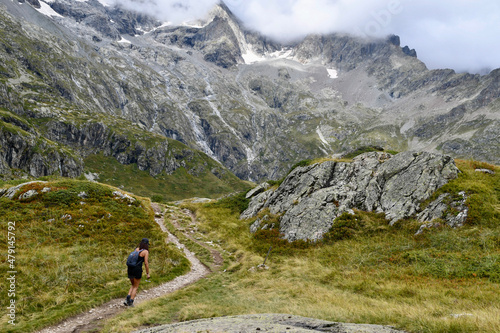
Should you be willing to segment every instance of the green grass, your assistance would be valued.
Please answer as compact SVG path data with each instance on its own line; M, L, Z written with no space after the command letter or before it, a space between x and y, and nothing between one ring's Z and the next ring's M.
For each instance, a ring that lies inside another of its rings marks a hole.
M181 275L189 270L189 263L175 246L164 243L166 236L155 223L149 201L138 197L133 203L115 197L112 193L115 189L100 184L83 181L64 179L52 180L47 183L36 183L23 187L13 200L0 198L1 223L0 246L2 253L7 253L7 229L10 222L15 222L15 254L16 284L16 326L8 325L6 316L1 317L0 330L6 332L29 332L59 322L63 319L115 298L125 296L130 283L126 275L125 262L128 254L144 236L151 239L150 260L152 283L141 285L140 289L152 287ZM41 193L42 188L51 188L50 192L44 193L25 201L17 200L18 195L32 189ZM0 307L5 309L10 299L7 294L7 284L1 283L0 288ZM0 275L6 277L8 269L7 258L3 256ZM82 192L87 193L87 198L79 197Z
M150 197L155 196L155 201L160 202L174 201L194 197L203 197L214 198L237 191L246 190L250 188L250 184L239 179L227 170L226 172L220 179L210 172L211 168L210 163L215 163L206 158L207 165L203 171L195 176L188 172L189 166L179 168L173 174L169 175L163 173L155 177L151 176L148 171L143 171L138 169L137 164L121 165L114 157L106 157L101 154L97 155L91 155L85 159L86 169L99 174L99 181L114 186L122 188L138 195ZM195 166L197 161L193 161L191 168ZM201 160L199 165L204 165Z
M500 275L500 185L500 168L471 161L456 161L463 174L446 186L450 190L468 192L468 204L471 214L465 226L459 229L444 227L429 229L419 236L414 235L420 226L415 220L406 220L391 227L382 215L358 211L354 216L343 216L333 227L325 241L317 244L281 242L276 233L251 235L248 229L253 220L243 221L239 219L239 201L187 206L195 211L200 222L199 229L207 239L217 240L230 255L226 272L217 273L188 288L138 307L137 314L132 317L121 315L107 322L103 332L123 332L153 325L220 316L260 313L285 313L334 321L390 325L413 332L500 332ZM271 244L273 249L267 263L269 270L251 269L262 263ZM495 176L473 171L478 166L495 170Z

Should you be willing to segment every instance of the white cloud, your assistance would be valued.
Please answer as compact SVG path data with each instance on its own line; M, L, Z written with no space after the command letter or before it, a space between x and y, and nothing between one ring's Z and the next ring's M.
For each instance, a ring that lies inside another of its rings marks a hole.
M374 36L378 37L394 34L400 35L403 44L416 49L419 57L431 68L452 68L458 71L467 71L478 72L486 68L500 68L500 43L496 42L500 33L500 1L494 0L329 0L227 0L227 4L248 26L276 39L289 40L311 33L346 32L364 36Z
M139 12L151 15L163 21L169 21L176 24L186 22L205 17L208 12L220 1L216 0L138 0L107 0L110 1L114 1L113 4L118 5Z
M400 35L402 40L416 49L420 59L424 61L430 68L452 68L458 71L480 72L486 68L492 69L500 67L500 45L497 41L500 34L500 2L493 0L442 0L438 2L429 0L421 0L417 1L409 1L405 6L405 13L400 17L396 17L391 27L395 32Z
M497 42L500 35L500 1L496 0L224 0L229 8L244 22L246 26L278 40L287 41L300 38L311 33L345 32L358 35L379 37L395 34L400 35L402 44L416 49L419 58L426 63L429 68L452 68L458 71L478 72L485 68L500 68L500 43ZM128 8L154 15L162 20L180 23L199 18L203 18L218 0L109 0Z

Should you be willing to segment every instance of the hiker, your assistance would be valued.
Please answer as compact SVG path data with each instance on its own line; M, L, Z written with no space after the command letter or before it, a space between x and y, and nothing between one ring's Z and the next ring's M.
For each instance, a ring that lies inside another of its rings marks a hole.
M128 278L130 279L131 285L129 292L124 303L127 306L133 306L134 299L136 295L142 276L142 264L144 261L146 270L147 278L148 279L150 278L148 256L149 258L149 239L143 238L140 243L138 247L130 254L127 260L128 272Z

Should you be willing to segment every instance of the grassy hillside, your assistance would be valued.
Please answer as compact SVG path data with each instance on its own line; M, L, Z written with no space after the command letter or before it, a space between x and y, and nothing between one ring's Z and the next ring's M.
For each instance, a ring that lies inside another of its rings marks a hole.
M206 155L199 153L184 167L179 168L173 174L168 175L164 172L153 178L148 171L138 170L137 164L122 165L115 158L103 156L102 154L89 156L85 159L86 171L98 174L100 182L112 185L142 196L152 197L157 201L174 201L194 197L202 197L215 198L235 192L251 189L251 184L238 178L228 170L222 168ZM217 177L210 170L216 168L224 172ZM204 168L201 172L188 172L191 170L195 170L201 166ZM168 140L172 144L176 144L174 140Z
M16 326L9 325L4 311L0 320L0 332L28 332L56 322L114 298L126 296L130 283L126 275L125 261L128 254L144 236L151 239L151 284L142 284L141 289L151 287L172 279L188 271L189 263L175 246L165 244L166 236L155 223L149 200L137 197L132 201L115 196L111 187L85 181L60 179L26 185L15 195L14 199L0 198L0 220L2 232L0 236L0 249L3 255L0 276L7 277L10 270L16 270L16 297L8 296L9 283L0 283L0 307L5 310L12 298L16 303ZM30 190L36 190L39 194L29 199L20 200L19 196ZM14 262L7 262L8 245L15 245ZM12 235L16 237L13 244L8 244ZM13 184L0 183L0 187L8 187ZM9 225L13 233L8 235ZM13 263L13 269L8 266Z
M239 221L240 205L243 201L236 198L226 199L215 204L189 205L196 213L200 221L198 238L222 245L226 262L225 270L177 293L137 307L134 316L122 315L106 323L105 332L123 332L146 326L210 317L258 313L286 313L335 321L391 325L412 332L500 332L500 168L492 165L470 161L456 161L463 174L445 187L467 191L470 216L465 226L459 229L452 229L446 226L427 230L419 236L414 236L420 225L412 220L402 221L393 227L379 214L359 212L352 218L345 217L346 232L332 231L335 236L320 244L292 243L283 242L272 232L250 235L249 228L252 221ZM267 263L269 269L259 269L271 244L273 249ZM479 167L493 170L497 173L493 175L473 171Z

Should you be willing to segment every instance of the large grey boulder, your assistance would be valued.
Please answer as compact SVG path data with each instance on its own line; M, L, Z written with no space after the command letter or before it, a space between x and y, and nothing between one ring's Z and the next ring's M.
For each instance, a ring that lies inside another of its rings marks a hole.
M255 216L263 209L268 208L271 214L281 214L280 230L289 241L301 239L318 240L332 227L335 218L346 212L352 212L352 209L385 213L391 225L401 219L413 216L420 212L420 203L428 198L439 188L458 176L459 171L451 157L424 152L404 152L394 156L387 153L374 152L363 154L355 158L352 163L331 161L298 168L291 172L275 192L267 191L253 198L247 210L241 214L241 218L249 218Z
M293 332L297 333L318 332L345 333L401 333L405 332L388 326L362 324L340 323L284 314L257 314L253 315L231 316L227 317L203 319L148 328L134 333L156 333L179 332L281 332Z

